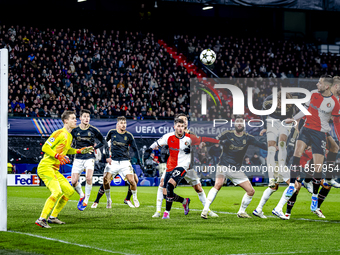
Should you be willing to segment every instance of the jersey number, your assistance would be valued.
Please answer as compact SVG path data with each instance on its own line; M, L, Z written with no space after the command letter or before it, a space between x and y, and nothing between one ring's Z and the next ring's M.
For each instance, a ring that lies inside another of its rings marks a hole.
M174 177L175 177L181 174L182 173L178 170L175 170L172 175Z

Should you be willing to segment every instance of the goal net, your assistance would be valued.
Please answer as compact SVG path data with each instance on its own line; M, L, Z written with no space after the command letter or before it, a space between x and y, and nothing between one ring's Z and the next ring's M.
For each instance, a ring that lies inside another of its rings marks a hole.
M8 96L8 49L0 49L0 216L0 231L7 231L7 179L8 143L8 108L7 104Z

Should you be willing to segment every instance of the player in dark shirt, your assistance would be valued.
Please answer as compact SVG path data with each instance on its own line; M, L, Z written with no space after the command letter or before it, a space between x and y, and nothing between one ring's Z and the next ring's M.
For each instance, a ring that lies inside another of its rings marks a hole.
M242 200L241 206L237 214L238 218L251 218L245 211L247 207L250 203L255 192L250 182L245 174L242 170L242 164L244 157L249 145L253 145L261 148L267 151L267 145L258 141L251 135L244 131L245 123L243 116L235 116L235 130L231 131L226 131L220 134L217 138L223 147L222 154L220 158L220 162L217 168L215 186L210 190L203 210L201 216L202 218L207 219L207 215L211 204L224 183L226 178L228 178L236 185L238 185L243 188L246 192Z
M94 164L95 158L94 154L80 154L75 156L74 162L72 167L71 182L76 191L80 195L80 199L77 206L80 211L82 211L86 208L91 193L92 187L92 180L94 169ZM80 118L81 124L76 128L72 130L72 134L74 141L74 148L78 149L83 147L94 146L94 150L95 149L105 146L105 150L108 155L107 143L102 135L98 129L94 127L89 124L90 120L90 110L80 110ZM81 185L78 181L80 175L85 169L86 175L85 196L82 190ZM95 139L99 140L99 142L95 147Z
M97 208L100 200L101 198L104 194L104 182L100 187L98 191L96 200L94 202L91 207L92 208ZM131 203L130 199L132 195L132 194L129 181L128 184L128 190L126 198L124 199L124 203L128 205L130 207L135 208L135 206ZM101 162L105 162L106 164L106 158L108 158L104 155L100 155L99 160ZM139 180L137 175L134 170L134 178L136 183L138 183ZM116 177L112 175L111 180L112 180ZM110 146L109 147L110 149Z
M127 180L130 184L131 191L135 207L139 207L140 206L139 202L137 198L137 185L136 181L134 177L134 171L131 164L130 159L129 151L130 147L134 150L137 155L138 164L142 167L137 146L135 140L133 136L130 132L126 131L126 117L117 117L117 129L113 129L109 131L106 137L106 141L111 141L111 156L106 159L107 163L104 172L104 191L106 195L107 199L107 208L111 208L112 201L110 194L110 187L111 177L119 173L122 178Z

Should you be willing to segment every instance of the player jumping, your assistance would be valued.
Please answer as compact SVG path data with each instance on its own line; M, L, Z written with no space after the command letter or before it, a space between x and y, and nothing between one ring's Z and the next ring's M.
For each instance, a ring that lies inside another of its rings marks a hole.
M306 116L306 120L304 125L300 132L294 153L293 162L291 168L291 174L290 183L288 188L284 195L289 198L292 196L296 189L296 187L294 187L296 178L299 176L301 170L300 159L308 144L312 146L313 159L315 168L313 184L313 191L311 207L311 211L315 211L317 209L319 188L321 184L322 172L322 166L324 162L324 158L326 147L326 135L330 130L329 122L332 115L338 117L340 113L340 107L339 102L331 92L331 88L333 84L333 79L328 75L323 75L317 84L318 89L312 92L311 98L307 105L309 106L308 111L312 114ZM300 119L304 116L303 112L299 112L294 118L286 120L287 125L288 124Z
M278 190L280 182L285 182L289 185L289 169L285 169L286 167L286 163L287 151L286 146L287 138L289 134L292 124L283 126L280 122L288 117L293 117L293 109L292 105L287 105L286 115L281 115L281 94L279 91L278 96L278 106L276 110L264 121L265 127L260 133L260 137L267 131L267 136L268 152L267 161L269 180L268 188L264 191L262 196L260 202L257 207L252 214L261 218L267 218L264 214L262 210L264 206L269 199L272 194ZM265 99L263 106L265 110L271 108L273 103L272 95ZM279 145L278 161L279 165L279 170L277 170L275 162L275 156L276 152L277 140ZM291 94L286 94L287 98L291 98Z

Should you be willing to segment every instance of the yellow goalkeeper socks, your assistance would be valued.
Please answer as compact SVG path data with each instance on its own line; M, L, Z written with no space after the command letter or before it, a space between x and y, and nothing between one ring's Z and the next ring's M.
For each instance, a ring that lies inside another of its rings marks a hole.
M48 214L50 213L53 208L55 204L56 200L53 196L50 196L46 201L40 217L46 219Z
M64 195L60 197L51 215L53 217L57 217L60 212L64 207L69 199L68 198L67 199Z

